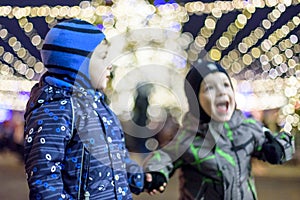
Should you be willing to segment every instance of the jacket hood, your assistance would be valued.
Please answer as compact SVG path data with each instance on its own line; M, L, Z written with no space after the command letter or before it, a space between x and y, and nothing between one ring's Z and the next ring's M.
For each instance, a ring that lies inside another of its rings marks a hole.
M89 64L90 58L94 50L97 46L105 37L99 28L85 21L77 19L71 19L59 23L49 30L45 38L41 53L42 60L47 70L46 74L43 77L45 81L57 86L76 86L86 88L92 88L90 81L89 68Z

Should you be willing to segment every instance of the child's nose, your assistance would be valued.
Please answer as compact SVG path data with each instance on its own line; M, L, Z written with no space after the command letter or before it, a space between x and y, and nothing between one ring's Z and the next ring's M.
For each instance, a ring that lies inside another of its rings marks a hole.
M218 94L221 95L225 94L226 92L226 90L224 86L219 85L217 88Z

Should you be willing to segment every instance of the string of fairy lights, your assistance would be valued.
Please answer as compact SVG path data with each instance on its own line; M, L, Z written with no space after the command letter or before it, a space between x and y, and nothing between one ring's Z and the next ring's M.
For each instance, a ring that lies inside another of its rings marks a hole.
M255 7L251 6L249 6L245 8L242 13L238 14L236 20L230 24L227 30L228 31L223 32L221 37L217 40L215 46L212 47L209 53L209 55L212 60L219 61L221 58L221 51L227 49L234 39L236 34L243 29L246 25L248 21L252 16L252 15L255 11Z
M185 5L175 4L165 4L158 7L142 1L135 0L135 7L130 8L129 1L117 0L110 6L105 6L103 1L83 1L77 6L55 6L51 7L46 5L33 7L29 6L24 7L0 6L0 17L4 17L17 20L19 26L35 48L40 51L44 39L37 32L31 19L38 17L44 19L49 28L53 27L59 20L71 18L81 18L95 24L102 24L102 28L107 37L111 38L130 29L142 28L146 26L165 28L180 32L184 23L189 20L189 15L207 15L203 24L194 40L189 33L182 33L181 39L187 48L185 53L189 62L197 59L199 53L205 53L206 58L219 62L229 71L237 85L249 85L248 90L237 86L238 92L242 93L246 91L252 93L259 99L263 99L263 94L282 96L277 102L272 102L273 107L282 107L278 123L284 124L287 131L291 131L295 127L300 130L300 118L296 111L298 108L300 95L298 91L300 87L299 55L300 51L299 35L290 33L300 25L300 14L296 13L286 24L276 30L257 46L257 43L264 35L281 17L288 7L298 5L300 0L251 0L217 1L209 3L198 1L186 3ZM21 91L28 93L45 69L43 63L29 52L18 38L4 26L0 23L0 38L14 51L10 52L0 45L0 93L1 99L8 99L5 105L12 109L24 110L26 100L18 95ZM238 32L242 31L256 11L266 7L273 8L262 21L260 25L252 30L236 47L225 55L221 54L230 46ZM215 32L217 24L225 14L231 12L238 12L235 19L222 34L208 52L204 52L209 39ZM270 105L261 105L261 109L271 109ZM260 68L261 73L255 73L256 68ZM174 66L174 62L169 64Z
M300 19L298 13L293 19L288 21L285 25L275 31L257 47L252 47L256 41L262 37L258 32L257 36L256 36L245 38L245 40L238 44L238 50L234 50L224 57L221 62L227 68L231 71L237 74L244 68L252 64L256 59L260 59L260 62L263 66L270 61L272 61L273 67L283 63L287 60L286 56L282 56L278 55L279 49L278 47L286 49L288 44L291 48L291 44L296 44L299 38L295 35L291 35L285 42L281 42L279 47L275 45L279 42L284 39L293 29L299 25ZM293 57L294 52L290 49L287 53L289 54L291 60L287 62L291 64L296 62L297 57ZM262 29L257 29L263 33L265 31ZM289 66L291 68L295 67L294 63L293 65ZM247 42L247 39L249 39L250 42ZM230 54L233 57L229 58Z

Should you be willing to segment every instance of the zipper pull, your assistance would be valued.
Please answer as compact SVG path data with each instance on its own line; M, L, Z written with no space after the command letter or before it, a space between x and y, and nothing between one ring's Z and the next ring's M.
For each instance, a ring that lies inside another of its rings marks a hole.
M90 194L87 190L84 194L85 200L89 200Z

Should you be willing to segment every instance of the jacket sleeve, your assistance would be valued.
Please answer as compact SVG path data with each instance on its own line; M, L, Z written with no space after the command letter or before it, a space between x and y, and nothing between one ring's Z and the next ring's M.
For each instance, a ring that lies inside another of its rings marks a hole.
M129 187L131 192L135 194L139 194L139 193L143 192L144 186L144 182L145 178L144 173L142 167L138 165L135 161L130 158L128 152L125 159L126 164L127 174Z
M143 165L146 172L161 172L165 177L168 182L171 176L172 176L176 169L181 167L184 162L185 154L190 147L190 145L193 141L196 135L196 131L190 126L185 126L180 128L174 138L165 146L161 149L155 151L150 154L145 161Z
M139 193L143 192L144 186L144 180L145 180L143 168L136 162L132 159L131 158L129 153L125 145L125 141L124 143L124 148L123 146L125 153L125 160L127 175L127 179L129 187L131 192L138 195Z
M254 136L255 142L255 146L253 155L259 159L265 161L266 161L272 164L280 164L292 159L293 155L295 151L294 137L289 134L285 132L280 132L277 134L272 133L269 129L260 124L256 122L257 123L250 123L253 127L252 132Z
M64 190L64 186L62 180L61 172L63 168L63 162L65 154L65 149L69 139L70 139L72 132L71 124L72 122L72 117L65 107L70 106L69 102L65 101L50 102L49 104L44 104L34 110L27 116L25 124L25 136L24 145L25 169L27 177L27 180L30 192L29 193L30 199L69 199L69 195Z
M121 146L123 151L124 161L125 167L126 165L127 179L128 185L131 192L138 195L139 193L143 192L144 186L144 182L145 178L144 173L142 166L141 166L131 158L127 148L126 145L125 134L123 130L122 125L117 116L112 112L114 119L114 120L118 126L121 134L122 136L122 141Z
M158 172L162 173L165 177L168 182L169 180L169 179L175 169L175 163L172 162L172 159L170 155L166 152L162 150L158 150L150 154L145 161L144 166L145 172Z
M288 133L284 132L279 132L278 134L274 134L268 129L264 127L263 126L263 131L265 136L265 140L263 145L262 147L264 158L264 159L272 164L281 164L292 159L295 152L295 150L294 137Z

